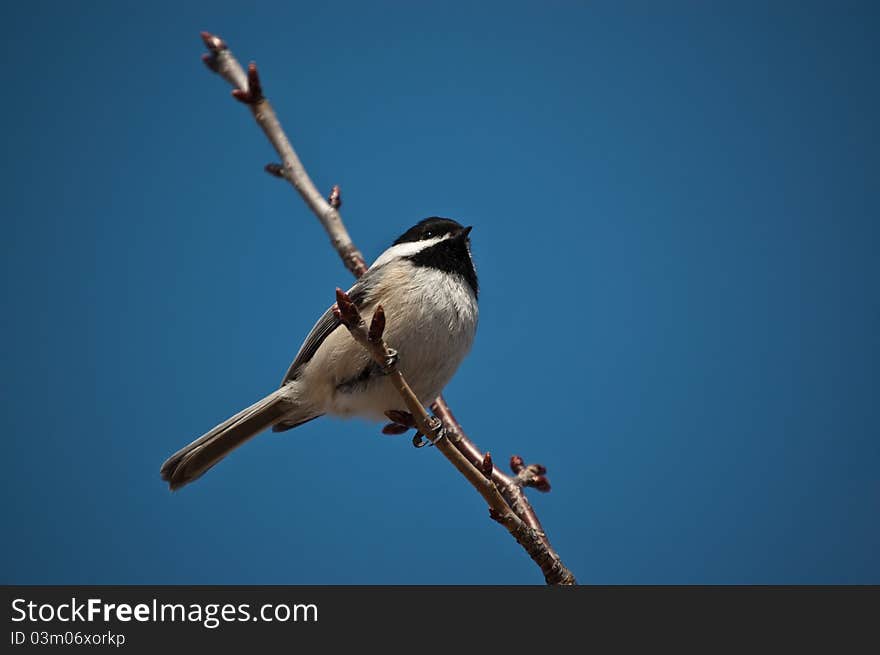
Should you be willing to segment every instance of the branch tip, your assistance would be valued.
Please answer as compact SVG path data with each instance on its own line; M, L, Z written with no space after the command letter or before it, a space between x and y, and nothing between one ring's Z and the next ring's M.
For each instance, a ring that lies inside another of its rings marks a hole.
M522 457L515 455L511 457L510 466L515 475L514 484L520 487L529 487L534 488L541 492L546 493L551 490L550 482L546 476L547 470L545 466L540 464L525 464Z
M206 47L214 53L216 53L227 49L228 47L224 40L218 36L205 31L201 31L200 35Z

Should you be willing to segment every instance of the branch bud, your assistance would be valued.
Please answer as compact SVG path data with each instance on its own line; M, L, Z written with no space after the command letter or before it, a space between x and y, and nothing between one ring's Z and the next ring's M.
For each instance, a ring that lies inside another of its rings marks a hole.
M250 96L251 102L254 104L264 99L261 83L255 62L250 62L248 66L248 95Z
M271 175L275 177L283 179L287 177L285 170L282 164L274 163L270 163L265 165L265 171Z
M414 427L416 426L414 418L409 412L394 410L389 410L384 413L392 422L410 427Z
M527 486L533 487L539 491L545 493L550 492L551 486L548 479L543 475L537 475L528 482Z
M341 190L339 185L334 185L328 197L328 202L332 208L337 210L341 207L342 203L341 194Z
M247 78L248 82L248 89L244 90L239 88L232 90L232 96L237 100L245 104L254 105L260 102L264 99L260 80L256 65L253 61L248 66Z
M206 31L201 31L200 35L206 47L212 52L216 53L227 49L227 45L223 40L223 39Z
M375 310L370 324L369 333L368 337L371 343L376 344L381 343L386 324L386 320L384 310L382 306L378 305Z
M203 53L201 56L202 61L209 70L216 73L218 72L219 68L217 60L216 53L210 52L212 53Z
M347 327L356 327L360 321L360 315L358 310L345 291L337 287L336 292L336 312L341 322Z
M494 467L491 454L488 450L484 456L481 465L481 471L487 479L492 480L492 475Z
M385 425L382 429L382 433L386 435L400 435L406 433L411 427L397 423L390 423Z

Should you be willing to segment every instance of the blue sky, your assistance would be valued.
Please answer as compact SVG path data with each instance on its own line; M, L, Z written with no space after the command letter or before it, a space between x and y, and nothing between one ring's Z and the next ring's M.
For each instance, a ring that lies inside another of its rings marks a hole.
M326 419L252 442L193 485L171 495L157 475L165 456L276 386L315 318L350 281L313 216L289 187L261 172L274 155L247 112L201 64L200 29L222 34L241 61L257 60L266 92L318 186L343 185L344 217L357 244L371 260L401 232L425 215L451 216L474 226L473 247L482 284L481 321L474 350L446 391L448 400L474 440L501 460L515 453L548 466L553 492L531 497L553 542L577 577L589 583L879 583L878 294L878 11L873 3L333 3L5 3L0 24L5 62L4 232L3 423L2 583L285 583L541 583L540 573L500 527L488 520L484 503L437 453L379 433L379 425Z

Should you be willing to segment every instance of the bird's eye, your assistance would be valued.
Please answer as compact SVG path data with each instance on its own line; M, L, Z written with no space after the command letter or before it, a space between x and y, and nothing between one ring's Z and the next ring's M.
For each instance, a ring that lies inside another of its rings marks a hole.
M425 232L425 238L429 238L433 237L433 231L429 230Z

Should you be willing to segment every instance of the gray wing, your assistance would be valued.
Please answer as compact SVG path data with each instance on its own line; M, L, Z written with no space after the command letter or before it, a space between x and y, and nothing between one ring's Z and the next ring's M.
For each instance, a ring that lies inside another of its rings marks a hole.
M327 337L342 324L335 316L332 305L318 320L306 338L294 360L290 366L281 383L282 386L297 377L301 368L310 361L318 349ZM376 277L372 268L350 288L348 294L356 306L361 307L367 299L375 284Z

